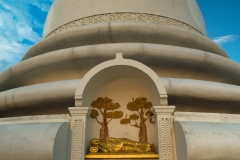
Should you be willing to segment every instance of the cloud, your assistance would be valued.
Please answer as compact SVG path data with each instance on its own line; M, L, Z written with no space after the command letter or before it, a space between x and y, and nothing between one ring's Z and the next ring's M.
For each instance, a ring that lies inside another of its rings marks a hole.
M32 0L31 4L32 2L32 5L35 5L43 11L46 12L48 12L49 8L49 3L52 3L54 1L52 0L39 0L41 1L37 0Z
M20 61L22 57L31 46L32 45L40 40L41 38L44 19L48 11L53 0L32 0L30 1L24 0L16 2L16 0L0 0L0 59L0 74L4 70Z
M237 35L228 35L224 36L213 38L212 39L214 42L220 45L224 45L223 44L231 42L236 40L239 36Z
M22 44L13 40L12 41L8 39L4 39L0 38L0 72L1 72L6 69L18 62L20 61L23 55L28 49L31 45L26 44Z

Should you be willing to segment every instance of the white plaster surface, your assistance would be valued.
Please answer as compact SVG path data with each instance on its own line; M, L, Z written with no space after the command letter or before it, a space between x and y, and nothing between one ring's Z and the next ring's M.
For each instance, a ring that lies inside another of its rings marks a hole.
M233 112L232 109L238 109L235 107L240 107L240 98L239 100L240 92L240 87L238 86L226 84L212 82L193 80L185 79L165 78L161 78L169 97L175 97L175 104L181 104L187 100L188 104L192 106L200 105L199 102L203 103L202 106L205 106L203 102L209 102L207 106L209 110L216 107L224 107L228 113ZM72 106L74 106L74 95L77 88L81 82L80 78L75 80L70 80L39 84L18 88L0 93L0 110L6 110L17 107L16 104L18 104L18 108L23 107L32 107L41 105L42 100L44 99L45 105L54 106L57 108L62 100L67 101L72 101ZM124 92L131 93L131 96L138 96L138 94L135 94L138 89L144 91L145 96L152 95L149 97L153 98L152 93L154 93L152 89L144 89L145 87L149 88L151 83L150 84L138 79L126 78L121 80L112 82L104 87L111 88L114 86L120 89ZM107 95L116 95L118 98L118 93L114 94L110 93ZM189 107L187 111L191 111L194 109ZM197 110L201 111L201 108L197 108ZM155 100L151 99L151 101L155 102ZM142 84L146 85L144 88ZM132 90L136 88L136 91ZM196 103L196 99L199 100ZM210 102L214 102L211 105ZM127 87L123 87L126 85ZM69 105L65 107L69 107Z
M240 88L239 86L226 84L221 83L211 82L196 80L185 79L171 78L161 78L167 91L168 91L168 94L177 97L189 98L203 99L211 101L238 101L239 99L240 92Z
M154 106L154 109L156 121L155 124L157 128L157 139L158 141L156 150L159 155L159 160L165 159L174 160L175 160L175 152L174 154L175 148L173 136L173 117L175 106Z
M69 127L69 123L63 122L54 122L50 123L36 123L14 124L0 124L0 159L3 160L67 160L68 156L68 149Z
M7 124L16 124L33 123L38 123L55 122L69 122L70 116L67 114L63 114L59 115L59 114L57 115L45 115L29 116L16 117L6 118L0 118L0 125Z
M176 139L177 153L178 159L183 160L239 160L240 154L240 126L239 115L222 114L196 113L184 113L177 112L175 115L175 133Z
M107 61L96 66L89 71L83 78L77 89L75 94L76 106L81 106L81 104L78 105L78 100L84 99L83 105L89 105L92 101L92 99L89 101L88 97L93 97L94 93L96 94L99 88L105 85L109 85L108 83L126 78L133 79L137 79L137 81L143 81L142 83L146 82L143 86L147 89L153 91L155 105L167 105L167 93L164 86L159 78L155 72L145 65L136 61L128 59L124 59L122 56L122 53L116 53L116 58L112 60ZM110 87L113 91L109 93L113 93L120 90L114 86ZM137 93L142 93L140 92L135 90Z
M5 103L0 105L0 110L11 109L9 108L32 106L32 107L37 106L41 106L43 107L49 104L50 105L53 106L58 106L67 102L70 106L69 101L71 102L72 99L72 106L74 106L74 94L76 90L78 83L79 85L80 80L71 80L67 81L61 81L46 83L17 88L15 89L0 93L0 103ZM50 104L47 102L51 102L50 101L55 103L54 104Z
M48 14L47 19L45 23L44 30L44 37L48 35L52 31L57 28L67 23L77 19L94 15L109 13L123 12L144 13L159 15L175 19L181 21L190 25L201 31L202 33L206 34L205 24L200 10L195 0L147 0L149 1L143 0L120 0L122 1L116 0L103 0L99 1L93 0L55 0Z
M166 25L155 24L139 22L112 22L108 23L104 22L106 23L101 23L79 27L67 30L57 33L53 36L48 37L42 40L29 49L22 59L23 60L42 54L52 51L55 51L61 49L80 46L100 44L119 43L144 43L161 44L165 44L175 46L180 46L188 48L192 48L201 50L209 52L228 57L225 51L218 45L208 38L204 36L199 34L186 31L184 29L173 27L166 27Z
M182 121L205 122L214 122L231 123L239 123L240 125L240 115L238 114L230 114L212 113L207 113L189 112L175 112L174 115L174 120L177 121Z
M8 69L0 75L0 90L2 91L18 87L41 83L65 80L70 79L77 79L81 78L93 67L105 61L114 59L116 52L121 51L123 52L123 57L129 59L135 60L149 67L161 77L166 77L190 79L195 79L220 82L231 84L240 84L240 68L239 64L229 59L208 52L192 49L167 45L162 45L142 43L116 43L114 44L105 44L85 46L60 50L37 56L26 60Z
M86 141L88 135L91 134L90 130L88 130L87 131L86 126L88 126L88 122L86 120L86 116L90 114L88 114L89 110L89 107L70 107L68 108L71 115L71 155L70 154L71 160L83 160L85 159L85 155L89 152L89 148L87 149L86 150L86 146L89 146L89 142L91 141Z

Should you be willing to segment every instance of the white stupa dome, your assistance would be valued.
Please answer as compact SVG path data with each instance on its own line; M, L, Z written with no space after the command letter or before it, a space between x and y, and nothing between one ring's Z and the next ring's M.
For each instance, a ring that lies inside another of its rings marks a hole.
M118 21L122 22L126 21L141 22L141 21L146 22L163 24L164 25L175 26L198 32L206 36L205 24L203 19L202 14L197 4L194 0L151 0L99 0L95 1L83 0L55 0L48 14L45 24L44 28L43 37L47 37L51 33L61 30L61 31L70 28L78 26L104 22L113 22Z

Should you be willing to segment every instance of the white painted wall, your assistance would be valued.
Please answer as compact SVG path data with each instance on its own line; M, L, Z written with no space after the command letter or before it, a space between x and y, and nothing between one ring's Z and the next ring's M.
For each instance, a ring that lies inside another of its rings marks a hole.
M65 122L33 123L35 122L31 123L27 123L17 124L0 124L0 159L3 160L67 160L68 154L69 127L69 124Z
M209 113L204 113L176 112L175 115L175 131L177 151L178 160L239 160L240 154L240 115L223 114Z

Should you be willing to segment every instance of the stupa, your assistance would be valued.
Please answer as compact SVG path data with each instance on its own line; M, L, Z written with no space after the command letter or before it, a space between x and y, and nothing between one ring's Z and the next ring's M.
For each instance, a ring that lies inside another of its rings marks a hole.
M54 160L111 159L148 159L171 160L239 160L240 154L240 65L229 59L225 51L207 37L204 20L200 10L195 0L54 0L45 22L42 40L30 48L19 63L4 71L0 76L0 160Z

